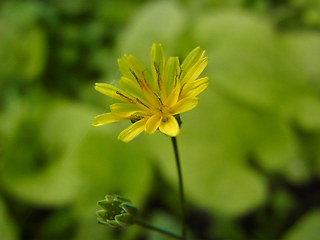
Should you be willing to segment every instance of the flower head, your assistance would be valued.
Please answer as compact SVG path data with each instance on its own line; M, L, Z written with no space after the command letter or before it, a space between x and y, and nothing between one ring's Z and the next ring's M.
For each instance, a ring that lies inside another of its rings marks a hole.
M137 214L137 209L131 203L131 201L117 195L111 194L110 195L106 195L104 200L99 201L98 204L101 209L96 212L97 214L98 222L115 228L123 228L131 225L135 223L135 218Z
M97 82L94 89L121 102L110 105L110 112L99 115L94 118L94 126L98 126L109 123L125 120L130 120L134 123L119 134L119 139L125 142L129 141L144 131L148 134L152 134L158 129L167 135L172 137L178 135L180 130L179 125L175 116L179 114L193 109L198 103L197 95L201 93L208 85L208 77L197 79L207 65L208 58L204 56L204 51L198 47L191 51L181 65L177 57L171 57L165 62L164 52L161 44L153 44L151 52L151 72L146 69L139 61L138 59L131 55L126 55L118 60L119 68L122 75L119 81L121 89L109 84Z

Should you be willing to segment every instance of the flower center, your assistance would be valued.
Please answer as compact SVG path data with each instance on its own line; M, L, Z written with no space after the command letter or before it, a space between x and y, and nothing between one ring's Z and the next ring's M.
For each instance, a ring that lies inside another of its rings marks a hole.
M160 113L160 115L163 119L167 119L170 114L169 111L169 107L166 105L161 105L159 109Z

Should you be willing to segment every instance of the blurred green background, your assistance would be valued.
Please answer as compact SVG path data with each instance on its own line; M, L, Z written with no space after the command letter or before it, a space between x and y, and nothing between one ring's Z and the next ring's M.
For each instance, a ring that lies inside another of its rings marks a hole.
M130 123L117 123L95 128L91 127L93 117L108 110L108 105L114 101L93 90L95 81L116 83L120 76L116 60L125 53L134 54L148 65L152 42L162 42L167 56L179 56L182 60L195 46L202 46L210 60L204 74L210 77L210 86L200 96L200 102L197 108L182 115L182 131L178 138L182 161L189 212L190 239L223 240L316 240L320 238L320 0L211 0L160 1L126 0L75 0L17 1L1 0L0 8L0 240L94 240L117 239L122 240L167 239L134 226L124 231L114 231L96 223L96 201L103 199L106 193L117 193L132 200L147 221L179 233L179 203L176 171L170 139L159 132L150 137L143 134L128 144L117 141L117 134Z

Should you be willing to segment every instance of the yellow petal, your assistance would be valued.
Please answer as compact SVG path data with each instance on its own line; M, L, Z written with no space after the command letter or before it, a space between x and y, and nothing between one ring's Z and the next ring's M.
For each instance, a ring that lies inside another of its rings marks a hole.
M170 94L164 102L164 105L171 106L175 104L178 100L181 88L179 83L177 83L177 86L172 90Z
M118 59L118 63L119 69L121 73L123 76L128 78L139 85L145 80L144 75L145 70L146 72L146 68L140 63L138 59L131 55L124 55L123 57Z
M179 58L177 57L170 57L167 62L166 64L165 71L165 79L166 91L168 95L169 95L173 87L177 84L181 69L180 68Z
M161 116L156 115L152 115L154 116L151 116L148 120L146 124L146 126L145 130L147 134L152 134L156 131L160 124L161 120Z
M145 80L144 77L143 73L146 71L146 67L135 57L132 55L128 55L127 58L129 62L129 67L131 68L130 70L134 72L140 80Z
M183 78L184 76L190 68L191 68L202 58L203 58L205 51L204 51L199 47L197 47L191 51L185 59L181 65L182 73L181 77Z
M131 79L135 82L138 83L138 82L143 80L143 72L145 69L143 66L134 56L130 55L124 55L122 58L118 59L118 61L119 69L123 76L124 76Z
M151 63L152 75L158 88L160 92L163 91L165 86L164 81L164 62L165 60L163 48L161 44L157 43L156 43L152 45L151 56Z
M134 100L130 95L119 89L109 84L103 83L96 83L95 85L95 89L100 92L108 96L121 101L128 102L134 102Z
M152 90L155 89L154 82L154 81L150 73L149 72L137 58L131 55L130 54L127 58L129 62L131 70L129 71L133 71L132 75L133 75L135 79L138 79L137 82L140 82L140 87L141 85L142 90L149 92L148 90Z
M145 98L140 87L138 83L127 77L122 76L119 81L119 84L121 88L126 90L129 94L142 100L145 100Z
M138 135L145 129L146 119L143 119L136 122L129 127L124 130L119 134L118 139L124 142L128 142L134 138Z
M198 102L198 99L194 97L189 97L191 98L185 98L181 100L174 105L170 108L170 112L175 115L181 113L188 111L192 109L197 106Z
M115 103L111 105L110 104L110 109L113 115L116 116L126 118L130 117L133 114L139 111L141 111L141 107L140 109L139 106L127 103Z
M100 115L99 115L94 118L94 123L91 125L96 126L98 126L110 123L120 121L125 119L117 116L115 116L111 113L105 113Z
M119 68L121 72L125 77L125 79L123 79L121 84L131 84L131 85L128 91L134 90L134 95L139 95L140 100L147 100L150 104L155 105L157 104L157 99L155 98L154 91L153 80L149 72L145 68L139 61L138 59L131 55L126 55L118 60ZM131 87L138 84L139 88L135 90ZM124 86L123 89L127 89Z
M195 97L201 93L201 92L207 88L208 84L208 77L206 77L187 83L189 84L186 84L182 91L181 96L180 94L180 99L182 99L186 97Z
M187 72L183 78L182 77L181 83L182 85L190 81L192 81L194 80L200 75L207 65L208 61L208 59L207 57L199 60L194 66L187 70Z
M177 121L173 116L168 116L170 117L166 118L167 119L162 118L159 126L159 130L167 135L171 137L177 136L179 134L180 128L179 130L179 125Z
M208 82L204 83L192 89L191 89L189 93L187 93L187 96L194 96L194 97L198 95L208 87Z
M126 55L122 56L124 57L118 59L118 63L119 69L122 75L133 80L133 81L137 81L135 80L130 70L130 64L128 60L128 56Z

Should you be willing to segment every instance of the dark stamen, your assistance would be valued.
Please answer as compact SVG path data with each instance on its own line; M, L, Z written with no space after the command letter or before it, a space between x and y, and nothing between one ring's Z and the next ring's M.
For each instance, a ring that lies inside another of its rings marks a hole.
M154 64L154 65L157 75L158 79L157 77L157 81L159 89L161 89L160 80L160 62L158 65L155 61Z
M150 109L147 105L142 102L139 98L136 98L136 101L147 108Z
M141 81L136 74L132 69L129 69L131 73L134 77L140 86L141 88Z
M163 103L160 97L154 92L153 91L154 94L157 98L161 104L162 106L163 104Z
M176 71L174 82L174 87L175 87L178 81L178 79L180 79L182 72L181 66L179 64L179 75L178 72L177 68Z
M133 99L132 99L129 97L125 95L118 91L116 91L116 95L117 94L127 99L128 100L132 103L134 102Z
M204 82L200 84L193 87L192 90L193 90L207 83L208 82Z
M186 84L187 83L184 83L181 88L179 93L179 97L180 97L184 87Z

